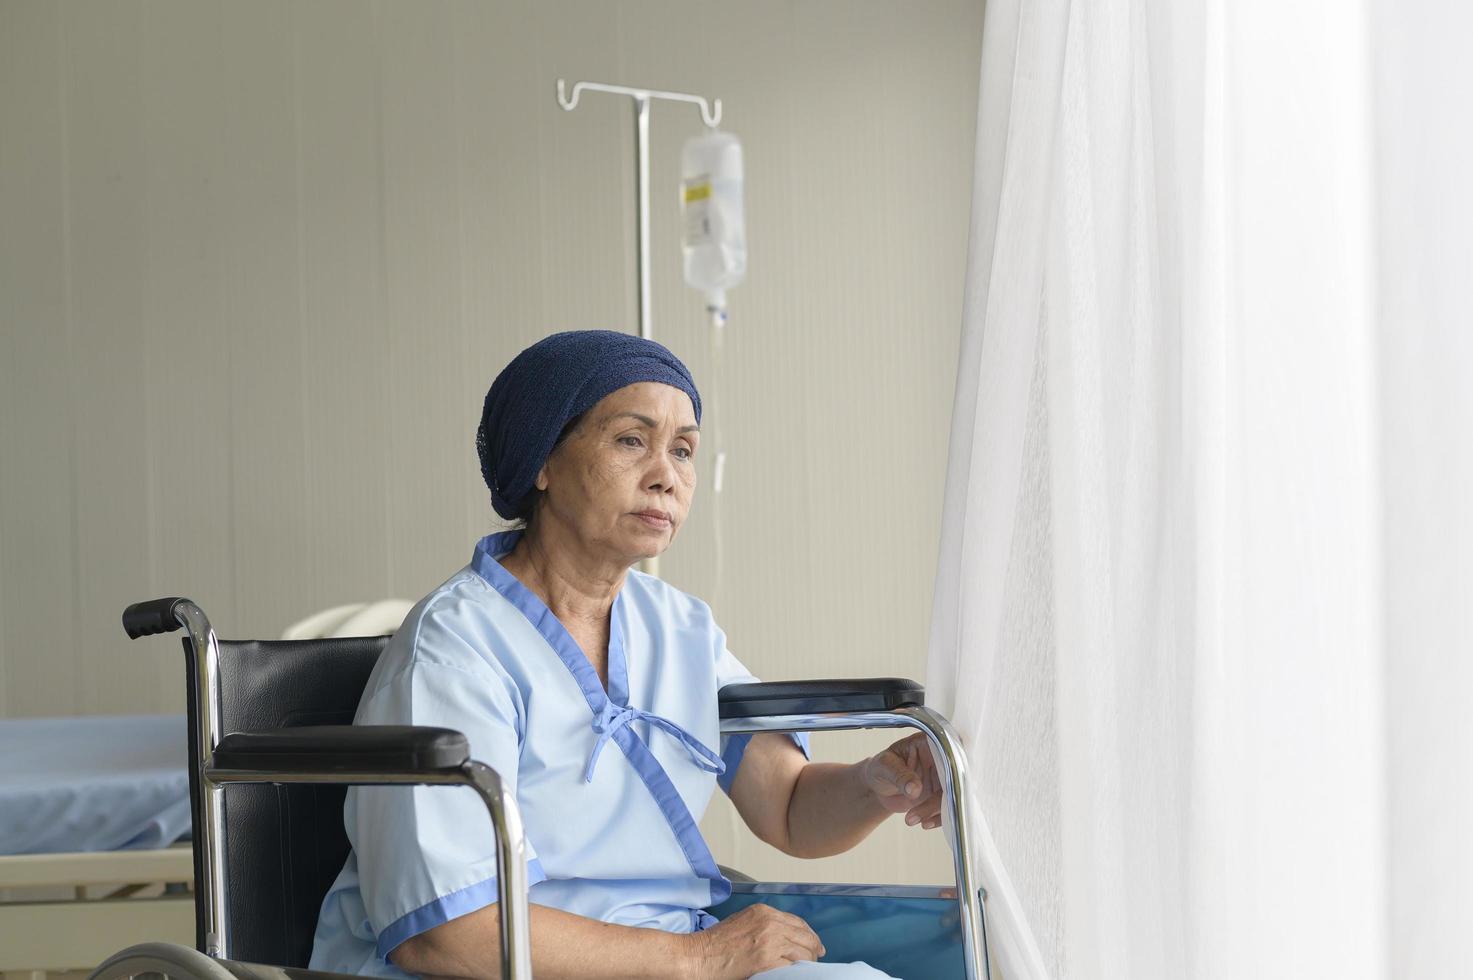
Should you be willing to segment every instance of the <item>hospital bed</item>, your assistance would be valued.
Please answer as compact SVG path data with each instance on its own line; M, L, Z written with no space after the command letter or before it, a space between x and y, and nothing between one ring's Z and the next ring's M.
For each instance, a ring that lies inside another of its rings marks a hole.
M92 969L111 952L142 935L186 941L192 932L192 864L189 846L174 844L190 830L184 715L163 716L0 719L0 974L38 978L47 973Z
M276 641L221 641L200 609L187 599L169 598L129 606L122 619L130 638L185 629L196 924L195 944L147 943L119 951L96 969L92 980L117 980L146 973L201 980L328 977L305 969L322 899L350 849L340 816L347 784L428 784L472 787L485 804L497 848L503 977L530 977L525 844L517 802L493 770L471 759L464 735L446 729L351 725L362 690L389 637ZM959 740L946 719L924 706L921 686L898 678L733 684L719 692L722 734L909 727L925 732L935 753L945 795L946 831L954 856L955 884L950 889L755 882L734 874L732 897L710 910L718 919L758 900L800 914L816 928L832 960L862 959L900 978L987 980L989 976L983 913L985 897L967 860L970 833L964 805L967 771Z

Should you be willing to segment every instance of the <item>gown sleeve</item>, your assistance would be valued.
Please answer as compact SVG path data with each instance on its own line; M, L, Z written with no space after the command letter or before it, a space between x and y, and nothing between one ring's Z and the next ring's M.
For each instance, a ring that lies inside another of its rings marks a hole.
M393 949L411 937L498 901L495 837L488 812L480 797L469 787L351 787L345 808L345 825L357 860L361 892L379 956L386 960ZM454 631L424 623L416 634L408 661L385 678L359 708L356 724L437 726L460 731L468 737L471 758L491 766L515 794L521 737L525 730L511 679L476 653ZM547 878L529 841L529 885Z
M752 736L748 733L721 736L720 753L726 769L718 778L718 784L724 792L730 795L732 785L746 748ZM717 691L730 684L755 683L759 680L726 648L723 641L721 647L722 651L717 662ZM809 732L788 734L806 758L811 759Z

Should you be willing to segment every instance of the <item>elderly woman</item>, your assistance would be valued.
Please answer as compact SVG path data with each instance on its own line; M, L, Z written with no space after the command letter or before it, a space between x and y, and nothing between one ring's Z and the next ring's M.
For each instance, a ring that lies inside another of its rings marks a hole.
M466 733L473 756L492 766L514 787L528 837L533 966L539 978L804 976L884 977L866 965L817 963L823 944L802 919L759 904L719 922L703 911L731 891L698 829L698 821L718 783L756 836L792 856L817 857L847 851L894 812L927 829L940 826L940 794L929 752L915 735L854 766L809 762L806 738L768 733L724 739L717 754L719 687L755 680L730 651L706 604L632 567L667 550L689 513L695 489L701 400L686 366L659 344L617 333L586 331L553 335L524 351L497 377L487 396L476 443L496 512L522 527L480 540L469 564L418 603L388 646L367 685L356 718L359 723L443 726ZM499 973L496 862L486 814L473 793L441 788L358 788L349 791L344 818L353 850L322 906L311 965L314 969L382 976L494 977Z

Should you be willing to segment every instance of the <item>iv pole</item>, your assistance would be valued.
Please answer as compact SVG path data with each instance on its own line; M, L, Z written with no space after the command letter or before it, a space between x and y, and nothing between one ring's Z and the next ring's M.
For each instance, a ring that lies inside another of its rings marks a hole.
M638 309L641 338L653 339L651 321L649 223L649 106L652 99L691 103L699 107L703 121L708 128L717 128L723 115L720 98L709 101L705 97L682 93L634 88L601 83L580 81L573 84L571 95L566 94L566 81L560 78L557 82L557 102L566 112L575 109L584 90L602 92L633 97L635 112L638 284Z
M699 107L702 119L708 128L716 128L721 121L722 105L719 98L708 101L705 97L684 93L634 88L595 82L579 81L573 84L570 96L567 92L566 80L559 78L557 82L557 98L559 106L567 112L577 108L582 91L595 91L631 97L634 101L635 114L636 160L638 313L640 337L652 340L649 207L649 102L654 99L691 103ZM651 575L658 575L658 557L641 561L642 570Z

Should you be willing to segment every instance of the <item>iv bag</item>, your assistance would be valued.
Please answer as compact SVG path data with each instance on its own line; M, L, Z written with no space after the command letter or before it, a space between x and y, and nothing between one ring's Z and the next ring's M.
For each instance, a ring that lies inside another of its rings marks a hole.
M705 295L708 311L725 317L725 290L739 284L745 276L746 264L743 206L743 158L740 142L730 133L710 131L686 142L682 154L681 204L684 221L683 251L685 282Z

